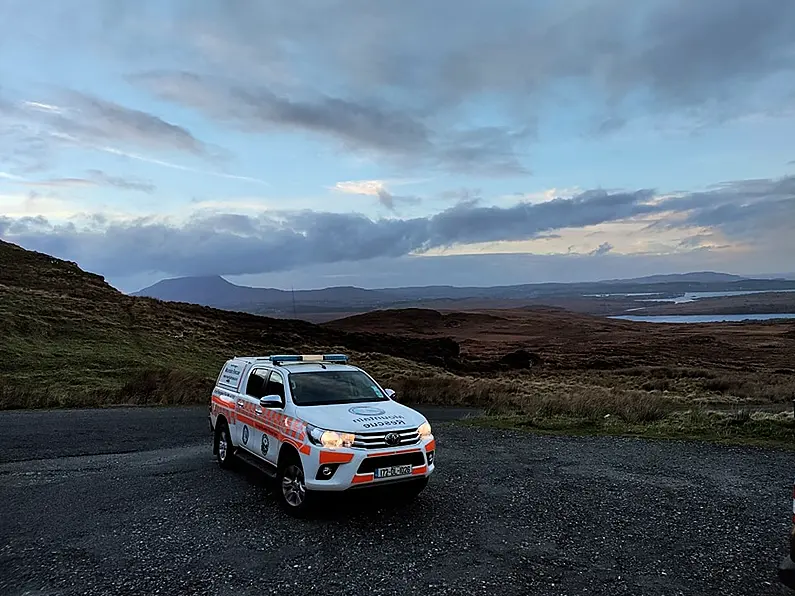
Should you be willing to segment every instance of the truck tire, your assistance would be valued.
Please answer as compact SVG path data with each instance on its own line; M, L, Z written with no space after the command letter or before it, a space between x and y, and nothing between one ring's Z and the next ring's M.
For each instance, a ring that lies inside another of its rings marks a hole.
M234 447L231 441L231 434L228 425L225 420L220 420L216 426L214 451L220 467L226 469L230 468L235 460Z
M315 498L314 492L306 489L303 467L299 456L294 453L288 453L280 463L277 472L277 480L275 488L280 505L290 516L301 518L307 516L311 511Z

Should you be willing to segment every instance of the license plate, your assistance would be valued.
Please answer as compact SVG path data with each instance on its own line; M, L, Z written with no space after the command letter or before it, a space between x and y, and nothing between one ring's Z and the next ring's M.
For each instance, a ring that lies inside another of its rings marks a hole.
M387 478L408 475L410 475L412 471L412 465L401 465L399 466L394 466L383 468L377 468L374 472L374 478L378 479L381 478Z

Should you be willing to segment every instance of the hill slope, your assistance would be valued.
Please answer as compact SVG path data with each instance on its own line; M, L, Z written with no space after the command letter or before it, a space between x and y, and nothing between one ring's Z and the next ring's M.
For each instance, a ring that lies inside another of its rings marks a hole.
M662 274L626 279L607 280L603 283L628 284L634 283L647 284L680 283L697 283L701 284L724 283L738 282L747 279L741 276L717 272L705 271L701 272L693 272L677 274Z
M82 271L77 265L0 241L0 408L99 404L127 402L197 403L206 400L214 378L224 360L232 355L325 350L346 351L384 379L407 370L431 368L420 363L453 361L458 355L457 343L443 339L396 338L323 328L303 321L275 319L181 303L168 303L148 298L126 296L109 286L101 276Z

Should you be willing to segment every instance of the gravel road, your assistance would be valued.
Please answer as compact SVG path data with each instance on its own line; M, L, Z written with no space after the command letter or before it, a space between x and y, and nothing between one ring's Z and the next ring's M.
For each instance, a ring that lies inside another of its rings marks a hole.
M0 594L39 596L83 594L227 594L236 596L286 593L570 595L790 594L775 581L776 567L786 548L795 460L791 453L752 448L730 448L683 442L648 442L634 439L541 437L522 433L465 428L452 422L435 422L439 466L426 491L412 505L391 504L383 494L331 500L317 518L300 522L279 511L266 478L250 469L220 470L212 458L205 408L170 408L0 413Z

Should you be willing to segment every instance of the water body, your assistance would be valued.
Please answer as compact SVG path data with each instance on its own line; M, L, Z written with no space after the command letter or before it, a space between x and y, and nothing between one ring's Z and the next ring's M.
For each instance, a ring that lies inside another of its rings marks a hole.
M607 318L633 321L659 323L695 323L728 322L759 321L781 319L795 319L795 313L776 313L774 314L735 314L713 315L652 315L648 316L638 315L629 315L611 316Z
M660 292L639 292L635 293L608 293L586 294L581 295L584 297L610 297L619 296L624 297L647 296L651 296L660 294Z
M678 304L692 302L702 299L746 295L775 292L795 292L795 289L785 289L781 290L759 290L711 292L687 292L682 296L671 298L663 298L645 299L639 300L643 302L668 302Z
M771 289L769 290L724 291L714 292L686 292L684 295L672 298L642 298L637 301L641 302L651 302L684 303L693 302L700 299L754 294L776 292L795 292L795 289ZM630 297L653 296L658 295L663 292L639 292L637 293L615 293L593 294L583 294L584 297Z

